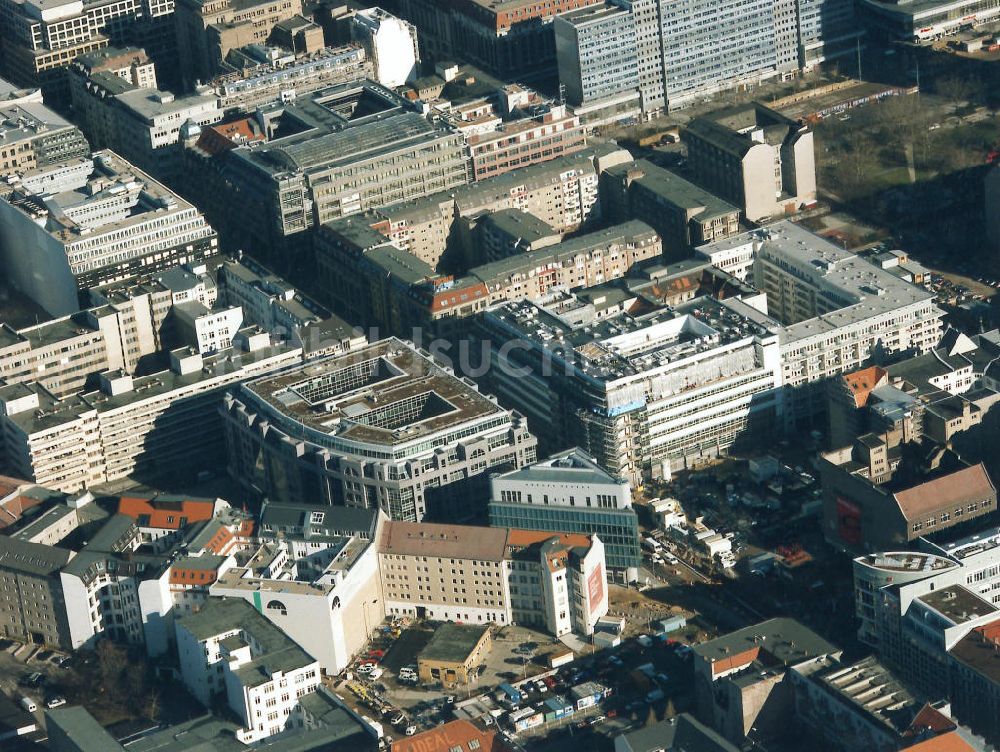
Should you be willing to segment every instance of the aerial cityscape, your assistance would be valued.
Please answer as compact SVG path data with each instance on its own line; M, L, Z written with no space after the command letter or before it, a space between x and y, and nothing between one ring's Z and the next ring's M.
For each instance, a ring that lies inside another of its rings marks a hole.
M1000 738L1000 0L0 0L0 752L997 752Z

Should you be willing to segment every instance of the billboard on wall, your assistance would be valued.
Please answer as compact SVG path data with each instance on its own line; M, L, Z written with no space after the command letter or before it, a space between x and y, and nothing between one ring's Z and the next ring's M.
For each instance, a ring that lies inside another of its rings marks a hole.
M603 562L599 564L592 570L587 579L588 599L588 607L591 614L598 609L604 597L605 585L606 587Z
M862 518L861 511L857 504L842 496L838 496L836 504L837 524L838 535L844 542L853 545L859 545L862 540Z

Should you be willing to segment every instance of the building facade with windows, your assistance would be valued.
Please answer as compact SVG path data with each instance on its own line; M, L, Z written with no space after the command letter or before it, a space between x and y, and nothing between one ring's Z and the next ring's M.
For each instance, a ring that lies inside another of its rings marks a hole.
M0 240L5 268L13 285L56 317L79 310L79 290L116 281L149 281L157 273L177 265L200 260L216 252L217 236L197 208L109 150L40 170L6 188L0 201Z
M492 469L514 469L536 460L536 442L521 414L507 410L409 344L392 337L342 355L323 358L275 376L245 383L228 393L223 409L231 473L247 486L271 498L309 498L328 505L382 509L391 519L421 521L426 515L465 520L481 511L468 503L479 494L485 496L488 471Z
M779 408L780 364L778 335L730 307L704 296L679 305L634 313L622 310L599 315L596 305L572 294L557 291L545 298L499 305L484 313L476 330L490 345L490 364L483 377L489 388L528 415L545 448L555 450L577 444L609 472L639 485L643 478L670 477L671 471L725 450L738 439L775 429Z
M301 348L273 344L268 334L252 330L243 330L232 347L206 356L187 348L170 352L170 368L135 378L121 370L100 373L99 388L57 397L35 382L0 387L0 428L2 432L3 462L17 474L54 489L72 491L142 473L175 473L178 467L218 468L222 460L221 420L217 411L223 389L231 384L301 362Z
M320 664L301 647L243 599L211 599L200 611L183 616L175 624L181 679L194 696L208 708L220 697L239 719L242 727L235 735L243 744L251 744L290 729L302 721L297 716L300 700L321 686Z
M632 504L631 486L627 480L611 475L581 450L575 448L557 454L523 468L491 477L489 515L491 526L558 533L597 534L603 542L608 569L628 573L642 564L638 518Z

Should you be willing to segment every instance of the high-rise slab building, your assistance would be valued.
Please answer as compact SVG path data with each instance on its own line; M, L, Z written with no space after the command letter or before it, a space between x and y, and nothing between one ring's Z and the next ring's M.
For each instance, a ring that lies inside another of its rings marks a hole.
M861 32L855 23L852 4L843 0L745 0L736 3L717 0L686 0L680 3L663 0L613 0L556 16L554 23L559 80L584 121L599 123L589 112L599 103L603 103L607 121L635 115L627 106L629 102L647 116L696 103L720 91L742 87L751 88L768 81L786 79L829 59L854 52Z
M25 175L6 188L0 201L0 242L5 270L14 285L53 315L64 315L79 310L78 291L98 285L125 280L146 281L167 268L204 258L215 252L217 237L198 209L111 151L100 151L89 157L71 159Z

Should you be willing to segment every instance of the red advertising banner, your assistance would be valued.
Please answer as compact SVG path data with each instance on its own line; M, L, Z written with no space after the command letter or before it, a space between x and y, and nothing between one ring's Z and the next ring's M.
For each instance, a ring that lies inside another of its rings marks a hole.
M603 564L598 564L590 574L587 581L589 610L592 612L596 610L600 604L604 596L605 586L605 577Z

